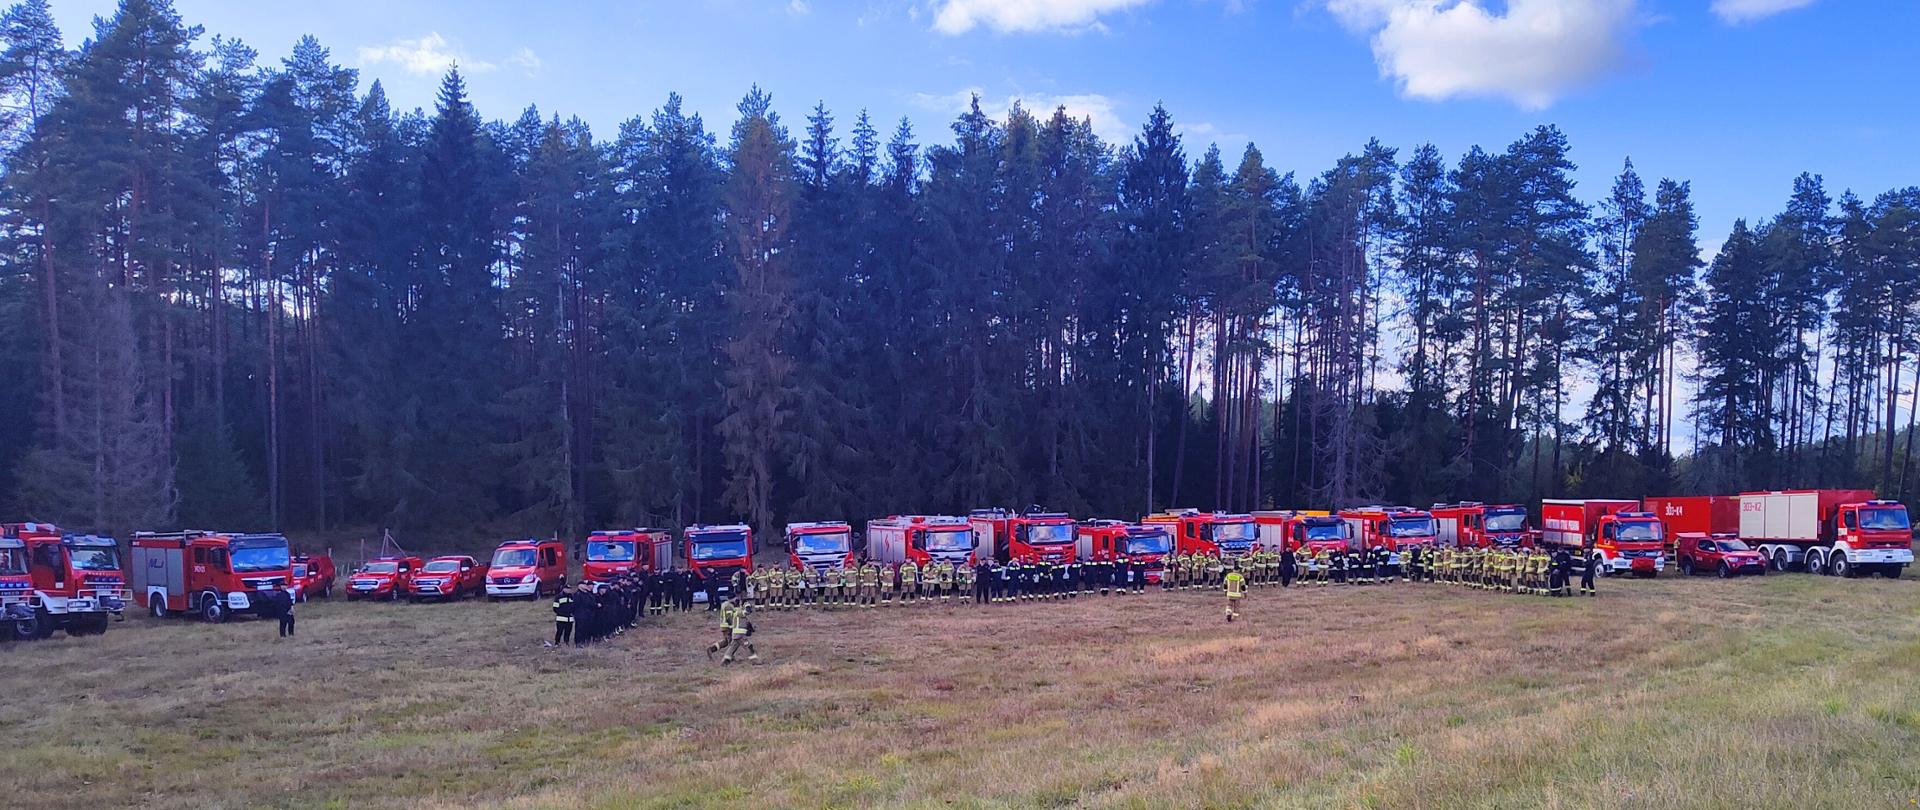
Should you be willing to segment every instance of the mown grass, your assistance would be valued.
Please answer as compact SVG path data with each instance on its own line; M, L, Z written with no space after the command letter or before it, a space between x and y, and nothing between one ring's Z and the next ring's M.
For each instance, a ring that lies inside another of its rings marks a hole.
M1191 593L1083 600L1063 604L761 614L756 620L764 666L719 669L701 651L714 632L707 615L673 617L590 651L541 649L550 625L543 604L304 605L299 640L279 643L269 622L210 625L132 618L103 637L0 646L0 780L10 807L741 807L939 807L1816 808L1911 807L1920 795L1920 583L1787 576L1728 582L1710 579L1606 582L1600 599L1544 601L1429 586L1255 592L1240 623L1221 623L1218 597Z

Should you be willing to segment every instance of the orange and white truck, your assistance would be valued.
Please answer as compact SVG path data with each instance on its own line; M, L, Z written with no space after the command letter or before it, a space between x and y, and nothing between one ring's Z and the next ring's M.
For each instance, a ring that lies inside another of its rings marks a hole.
M1914 560L1912 527L1906 508L1897 501L1876 499L1871 490L1793 490L1741 493L1738 537L1767 558L1776 571L1799 567L1813 573L1850 578L1867 572L1897 579Z
M1649 578L1657 576L1665 568L1665 526L1655 514L1642 509L1639 501L1619 499L1551 500L1542 500L1542 519L1541 544L1550 549L1564 549L1586 557L1597 573L1626 574Z
M990 545L981 543L973 525L968 518L937 515L896 515L867 521L864 540L866 559L890 565L911 562L921 567L938 561L970 566L982 559L991 559L993 551Z

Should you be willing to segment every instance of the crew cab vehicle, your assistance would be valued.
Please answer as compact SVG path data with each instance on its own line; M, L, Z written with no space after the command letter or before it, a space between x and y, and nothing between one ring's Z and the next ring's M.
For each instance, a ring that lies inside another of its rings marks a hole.
M1768 566L1768 559L1758 551L1750 547L1735 533L1704 534L1700 533L1681 533L1677 539L1677 563L1682 573L1687 575L1710 571L1725 579L1745 574L1764 575Z
M565 588L568 568L565 544L556 539L548 540L522 539L503 542L496 549L488 567L485 589L486 595L492 600L523 597L536 598L544 594L557 592Z
M412 577L410 598L414 603L430 599L455 600L481 592L485 587L487 569L470 556L460 555L445 555L430 560Z
M349 601L357 599L383 599L394 601L412 592L412 579L424 564L418 556L388 556L370 559L348 577L347 597Z
M302 602L314 596L329 598L336 575L336 569L330 554L302 554L293 556L291 563L291 575L296 594Z

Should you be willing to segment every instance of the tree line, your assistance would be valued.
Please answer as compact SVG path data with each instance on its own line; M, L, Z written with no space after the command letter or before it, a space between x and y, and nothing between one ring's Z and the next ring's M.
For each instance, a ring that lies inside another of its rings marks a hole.
M1782 214L1735 225L1715 257L1703 262L1687 182L1644 183L1628 160L1604 198L1580 199L1568 139L1551 125L1451 160L1430 144L1406 152L1371 141L1315 176L1280 172L1251 144L1236 158L1186 142L1168 111L1157 107L1128 143L1110 145L1063 109L985 114L977 101L925 144L905 119L883 131L863 111L847 123L820 104L792 127L758 86L722 134L672 96L607 137L530 107L511 121L483 119L451 69L431 111L399 111L309 36L278 62L184 22L166 0L126 0L76 49L66 47L44 0L21 0L1 19L0 374L0 501L11 514L115 532L182 525L315 530L351 526L576 534L593 527L745 520L766 531L783 522L1036 503L1086 516L1131 516L1170 505L1228 509L1646 494L1844 483L1911 497L1920 189L1833 198L1815 174L1795 178Z

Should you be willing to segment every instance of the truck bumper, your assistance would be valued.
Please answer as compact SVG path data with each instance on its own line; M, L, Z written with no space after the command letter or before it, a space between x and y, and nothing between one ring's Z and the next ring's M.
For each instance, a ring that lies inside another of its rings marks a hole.
M1854 549L1846 551L1848 561L1855 565L1904 565L1913 563L1914 555L1912 549Z
M537 581L532 583L522 583L506 585L499 585L491 583L486 585L486 592L489 597L532 597L538 595L539 584Z
M1610 572L1623 574L1635 571L1634 563L1639 562L1644 566L1638 570L1645 571L1650 570L1654 572L1664 571L1665 561L1664 556L1652 560L1650 569L1645 567L1646 558L1630 559L1623 557L1618 557L1607 560L1606 564Z

